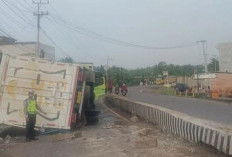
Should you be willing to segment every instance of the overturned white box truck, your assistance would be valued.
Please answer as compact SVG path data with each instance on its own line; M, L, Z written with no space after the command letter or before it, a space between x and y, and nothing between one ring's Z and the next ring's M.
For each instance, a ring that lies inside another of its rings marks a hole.
M37 116L36 127L70 129L78 124L81 120L86 110L91 113L95 109L94 100L94 89L95 75L92 64L73 64L51 61L53 60L21 56L11 56L1 53L0 74L0 124L12 125L14 126L25 127L26 121L24 115L24 100L27 99L29 90L33 90L36 94L36 98L38 105L48 114L44 115L43 113L37 112ZM104 88L104 79L100 78L101 81L98 81L98 88ZM89 121L95 122L99 119L93 117Z

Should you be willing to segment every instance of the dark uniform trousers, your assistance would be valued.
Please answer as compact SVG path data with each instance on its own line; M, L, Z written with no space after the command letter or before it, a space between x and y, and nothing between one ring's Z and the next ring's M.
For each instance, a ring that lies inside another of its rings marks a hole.
M28 119L26 123L26 137L27 139L31 139L35 138L35 133L34 129L36 121L36 114L28 114Z

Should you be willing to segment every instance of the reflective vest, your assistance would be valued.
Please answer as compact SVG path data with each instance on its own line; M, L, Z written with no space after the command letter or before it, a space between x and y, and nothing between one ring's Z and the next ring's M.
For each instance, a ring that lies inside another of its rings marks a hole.
M29 100L28 103L27 108L27 112L30 114L36 114L36 101L34 100Z

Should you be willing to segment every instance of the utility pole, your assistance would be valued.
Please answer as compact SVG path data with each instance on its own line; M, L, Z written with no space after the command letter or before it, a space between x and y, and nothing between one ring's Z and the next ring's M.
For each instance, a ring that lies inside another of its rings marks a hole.
M197 87L196 85L197 89L197 93L199 94L199 81L198 68L196 66L196 69L194 71L194 78L196 75L197 83Z
M108 75L109 61L109 56L107 56L107 60L106 69L106 83L107 93L108 95Z
M114 60L108 56L107 57L106 66L105 71L106 69L106 83L107 87L106 85L107 92L108 94L109 86L109 75L108 71L110 66L109 65L109 61L112 60ZM112 79L110 82L112 86Z
M197 43L201 43L202 45L203 53L204 59L205 73L208 73L207 64L207 60L206 47L207 41L205 40L199 40L201 41L197 41Z
M42 2L42 0L40 0L36 2L34 1L33 0L33 4L36 4L37 6L37 11L32 14L35 16L37 16L37 42L36 46L37 44L36 48L37 54L39 57L41 56L40 51L40 20L42 16L47 15L48 15L48 12L46 12L40 11L40 9L41 5L48 4L49 4L49 1L45 2Z
M197 75L197 88L198 90L197 89L199 95L199 80L198 69L198 67L196 71Z

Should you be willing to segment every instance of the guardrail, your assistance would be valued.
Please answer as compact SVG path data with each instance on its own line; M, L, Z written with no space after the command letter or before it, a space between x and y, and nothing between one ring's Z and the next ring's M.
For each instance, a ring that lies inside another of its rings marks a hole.
M186 139L190 141L201 142L212 146L218 150L228 155L232 155L232 126L228 125L221 124L201 119L194 117L175 111L158 106L141 102L130 100L126 98L111 95L105 97L105 103L132 113L138 116L155 124L158 124L160 128L166 131Z

